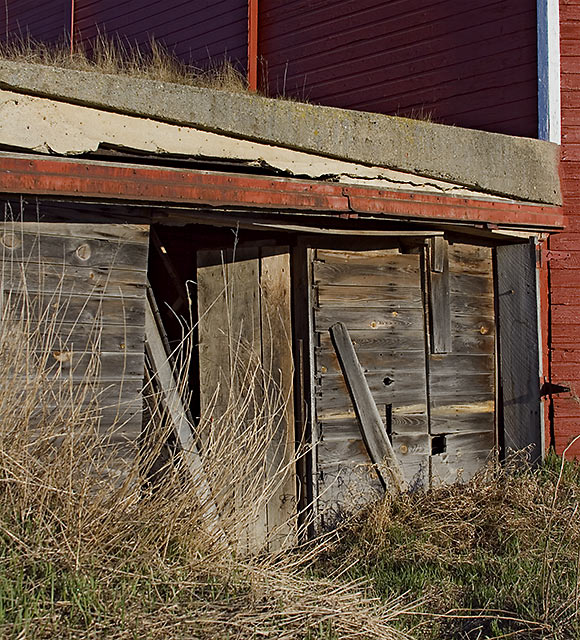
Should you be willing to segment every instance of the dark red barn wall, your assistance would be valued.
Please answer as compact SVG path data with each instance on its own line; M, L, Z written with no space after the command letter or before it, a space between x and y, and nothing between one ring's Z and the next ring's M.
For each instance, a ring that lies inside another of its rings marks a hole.
M560 453L574 437L580 433L580 0L560 0L562 135L562 154L561 175L565 210L568 220L566 232L550 237L549 248L554 253L550 261L551 307L551 382L570 385L572 392L557 395L553 399L553 433L557 449ZM570 450L571 454L580 457L580 439Z
M438 0L259 0L259 49L262 85L272 95L290 95L316 103L383 113L415 116L425 114L440 122L492 131L537 137L536 3L529 0Z
M115 34L128 41L146 45L152 37L163 43L181 59L202 67L218 63L226 58L235 63L245 72L247 61L247 27L248 21L247 0L165 0L161 3L157 0L76 0L75 27L81 40L92 40L98 33Z
M225 58L233 62L245 73L247 62L247 39L248 17L247 0L165 0L161 3L157 0L74 0L74 30L76 43L88 43L100 34L111 37L118 37L129 44L137 43L146 47L152 38L163 43L182 60L204 68L219 63ZM0 38L9 39L15 35L29 33L33 38L48 42L69 37L72 0L52 0L41 3L31 0L5 0L8 13L8 24L4 12L0 9Z
M36 40L49 43L68 41L70 34L71 0L54 0L42 3L37 0L4 0L0 6L0 39L7 41L22 38L31 37Z

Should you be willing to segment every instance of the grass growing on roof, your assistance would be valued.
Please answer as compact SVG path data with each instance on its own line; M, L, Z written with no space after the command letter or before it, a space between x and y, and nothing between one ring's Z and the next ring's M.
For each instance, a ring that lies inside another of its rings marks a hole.
M247 91L247 80L234 64L227 59L209 63L205 68L197 67L185 63L163 44L153 39L145 46L130 42L118 37L107 37L100 35L90 41L76 45L72 53L68 43L48 44L26 37L13 39L7 42L0 42L0 58L67 69L83 71L93 71L107 74L122 75L191 86L239 92Z

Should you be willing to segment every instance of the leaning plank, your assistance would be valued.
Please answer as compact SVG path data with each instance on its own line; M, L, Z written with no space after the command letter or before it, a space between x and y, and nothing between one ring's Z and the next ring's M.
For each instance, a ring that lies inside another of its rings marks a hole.
M147 351L155 370L155 375L160 386L167 411L173 423L178 440L182 448L187 465L197 484L197 496L203 506L207 504L211 530L225 542L226 538L219 521L219 514L208 482L200 455L194 440L193 429L187 418L187 413L179 393L165 347L163 343L150 301L147 299L145 319L145 343Z
M395 490L400 491L404 488L403 474L385 430L382 420L372 396L352 343L347 327L344 323L338 322L331 326L329 330L335 346L342 371L346 381L359 422L363 438L371 459L376 466L382 483L384 487L392 486ZM385 477L385 470L390 482Z

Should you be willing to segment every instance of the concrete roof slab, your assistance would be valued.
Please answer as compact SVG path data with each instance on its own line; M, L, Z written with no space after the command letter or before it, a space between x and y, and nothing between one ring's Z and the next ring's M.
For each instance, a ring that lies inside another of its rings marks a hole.
M267 98L251 94L238 93L160 82L141 78L64 69L4 60L0 62L0 87L59 100L198 128L209 131L353 162L385 167L452 182L486 192L518 199L558 205L562 202L559 179L559 146L543 141L472 130L410 119Z

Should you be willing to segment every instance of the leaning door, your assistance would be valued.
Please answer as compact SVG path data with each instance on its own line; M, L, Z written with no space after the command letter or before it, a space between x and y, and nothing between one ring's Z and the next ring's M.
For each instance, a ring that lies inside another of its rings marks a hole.
M216 471L222 492L217 496L222 518L230 518L237 533L236 544L242 549L278 548L295 541L296 523L295 446L293 404L293 376L290 283L290 256L288 247L242 247L235 250L198 250L197 255L197 297L198 307L200 422L199 432L201 449L207 460L218 457L223 462Z
M329 326L342 321L348 328L367 381L409 485L413 487L423 487L429 484L429 439L425 344L425 312L422 285L422 253L402 253L397 249L354 251L313 249L313 326L315 385L314 412L314 435L317 473L315 477L321 526L329 526L340 517L341 512L368 502L381 494L381 485L368 457L351 401L329 334Z

